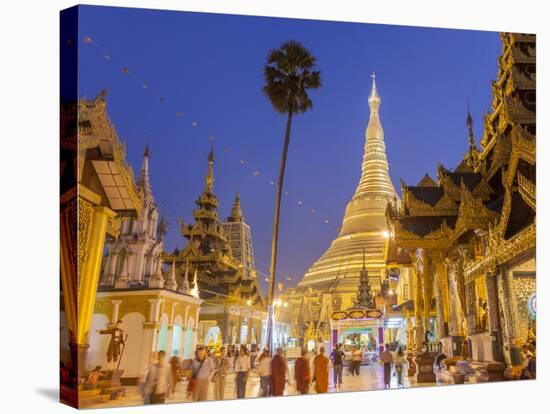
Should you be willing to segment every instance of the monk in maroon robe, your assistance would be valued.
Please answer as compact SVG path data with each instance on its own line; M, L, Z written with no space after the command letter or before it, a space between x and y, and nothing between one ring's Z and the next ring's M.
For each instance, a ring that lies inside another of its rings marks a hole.
M309 390L309 386L311 378L310 375L310 365L309 360L305 357L306 353L306 349L302 349L301 357L298 358L295 363L295 372L296 388L299 393L303 394L307 394Z
M271 395L276 396L282 396L284 393L286 379L287 369L287 362L283 354L283 349L278 347L276 355L272 358L271 365L271 385L270 389Z
M328 392L329 361L328 357L324 355L325 351L325 347L320 347L318 355L314 359L314 371L315 391L318 393L324 393Z

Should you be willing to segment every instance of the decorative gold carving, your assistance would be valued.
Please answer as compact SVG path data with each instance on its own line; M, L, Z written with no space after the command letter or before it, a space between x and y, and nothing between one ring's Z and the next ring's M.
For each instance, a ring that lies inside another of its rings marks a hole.
M455 240L466 231L480 229L486 230L488 226L488 223L497 221L499 217L498 214L490 210L485 207L481 198L474 197L474 196L462 182L461 187L461 200L458 217L455 227L453 238Z
M517 178L518 182L519 192L525 202L534 210L536 210L536 187L534 183L533 183L523 175L519 172L517 172Z
M444 220L439 229L437 229L424 236L420 236L414 233L408 231L402 227L398 220L395 229L395 236L396 242L400 247L405 248L445 248L449 247L450 239L452 234L452 230L448 226Z
M497 230L501 238L503 238L507 228L510 215L512 206L512 191L508 188L506 188L505 191L503 204L500 221Z
M536 137L528 131L527 127L519 125L514 125L512 129L511 138L512 136L513 150L512 157L520 157L528 162L533 165L535 164L536 160Z
M79 243L80 239L78 231L79 220L78 219L78 203L77 198L73 198L72 200L65 204L62 217L65 221L68 229L68 235L69 239L73 266L77 266L79 257Z
M93 205L87 201L79 197L78 202L78 257L78 272L80 273L87 255L87 245L91 226L93 217Z
M111 300L96 300L94 308L94 314L103 314L107 316L110 321L111 317L113 310L113 304L109 301Z
M142 314L146 321L149 316L149 312L150 304L147 300L147 296L142 298L132 299L124 299L120 305L119 312L119 317L120 319L124 316L130 313L135 312Z
M122 223L122 219L119 215L115 217L111 218L108 220L106 232L113 237L117 239L120 234L120 232Z
M489 243L488 252L485 257L471 264L465 268L465 272L466 282L471 281L484 274L490 272L494 272L498 265L506 263L514 257L519 255L531 249L535 248L536 244L536 223L533 223L523 231L506 242L490 228L489 235Z
M504 121L510 120L516 123L527 123L535 121L535 116L533 112L526 108L517 94L515 94L510 96L506 96L503 101L504 107L504 111L506 115L506 119Z
M80 154L83 158L88 149L98 147L103 148L107 145L112 154L106 154L107 156L112 155L112 158L121 176L129 195L133 202L135 210L139 216L143 203L143 194L139 193L136 188L132 168L126 163L125 146L120 141L117 133L110 120L106 111L106 97L107 93L104 89L95 99L91 100L81 99L78 104L78 149ZM79 169L82 168L84 163L79 163Z

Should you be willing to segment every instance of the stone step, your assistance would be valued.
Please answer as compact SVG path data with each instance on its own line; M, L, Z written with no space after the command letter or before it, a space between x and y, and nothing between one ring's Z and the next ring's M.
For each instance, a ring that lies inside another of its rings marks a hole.
M91 406L96 404L103 403L104 403L110 400L110 395L104 395L101 394L97 395L83 398L79 397L79 408L83 408Z
M99 388L95 388L97 389L87 390L79 390L78 394L79 398L79 400L82 398L86 398L95 396L101 394L101 389Z
M125 387L110 387L102 389L102 390L101 394L110 396L110 399L116 399L120 397L125 395L126 390Z

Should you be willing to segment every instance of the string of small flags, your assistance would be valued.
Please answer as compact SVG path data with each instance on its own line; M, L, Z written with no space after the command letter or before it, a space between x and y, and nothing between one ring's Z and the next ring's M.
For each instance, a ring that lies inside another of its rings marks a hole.
M160 93L156 93L150 82L139 76L138 72L126 65L119 65L119 70L121 74L134 80L142 90L149 92L150 96L162 104L167 103L167 95ZM302 198L298 197L284 189L283 195L294 205L300 208L306 209L310 215L317 217L322 223L333 228L339 233L340 228L334 225L332 220L317 209L304 202ZM233 147L223 147L223 153L228 154L235 154L239 165L254 177L258 177L266 182L271 188L276 188L276 181L265 176L259 168L250 168L246 160L238 157L237 153ZM115 65L118 63L109 52L90 36L84 36L83 39L84 44L93 46L99 51L105 62ZM185 112L181 109L177 109L173 115L177 118L185 118ZM192 128L198 128L199 124L198 120L192 120L190 124ZM209 135L208 138L212 143L216 140L215 135Z

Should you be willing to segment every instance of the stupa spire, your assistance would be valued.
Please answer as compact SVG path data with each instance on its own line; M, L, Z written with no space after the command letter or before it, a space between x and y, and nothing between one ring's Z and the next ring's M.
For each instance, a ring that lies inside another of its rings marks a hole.
M137 183L138 187L142 189L145 196L145 198L152 198L152 193L149 174L149 148L147 143L144 151L142 163L139 178Z
M347 205L340 233L327 250L310 268L298 284L299 288L323 289L327 286L334 286L337 293L349 293L356 296L359 279L362 274L366 278L371 277L375 288L385 270L384 252L387 240L383 235L388 231L385 213L388 202L396 200L396 193L390 178L384 135L379 113L381 101L375 74L371 74L372 84L368 100L370 115L365 133L364 151L361 169L361 178L353 196ZM338 269L342 262L348 263L345 276L340 278ZM367 255L368 261L364 260Z
M468 167L475 171L479 170L479 151L475 143L473 128L473 120L472 116L470 112L469 102L467 99L467 110L466 125L468 129L468 150L464 158L464 160Z
M190 294L195 297L198 298L199 298L199 293L198 280L197 273L198 275L197 268L195 268L194 272L193 287L190 291Z
M214 149L212 144L208 157L208 168L207 175L205 181L205 191L211 192L213 191L213 187L214 179L213 175L214 153Z
M229 217L230 221L243 221L243 215L241 206L240 201L239 193L237 191L236 194L235 198L231 212L231 216Z
M175 259L173 259L172 264L171 263L169 274L164 286L167 289L172 290L176 290L177 286L176 277L176 266Z
M187 258L186 263L185 273L182 285L182 289L184 293L189 293L190 291L189 281L188 277L189 269L189 261Z
M471 115L469 106L469 102L467 100L467 113L466 124L468 128L469 140L469 146L470 150L476 147L475 142L473 130L473 119Z
M358 306L369 308L374 308L373 297L369 281L368 272L366 265L365 254L365 250L363 247L363 267L360 273L359 286L358 288L357 299L356 301Z
M374 72L371 74L372 82L372 87L371 92L368 99L371 112L371 117L374 116L378 116L378 111L381 101L381 99L378 93L376 85L376 76Z

